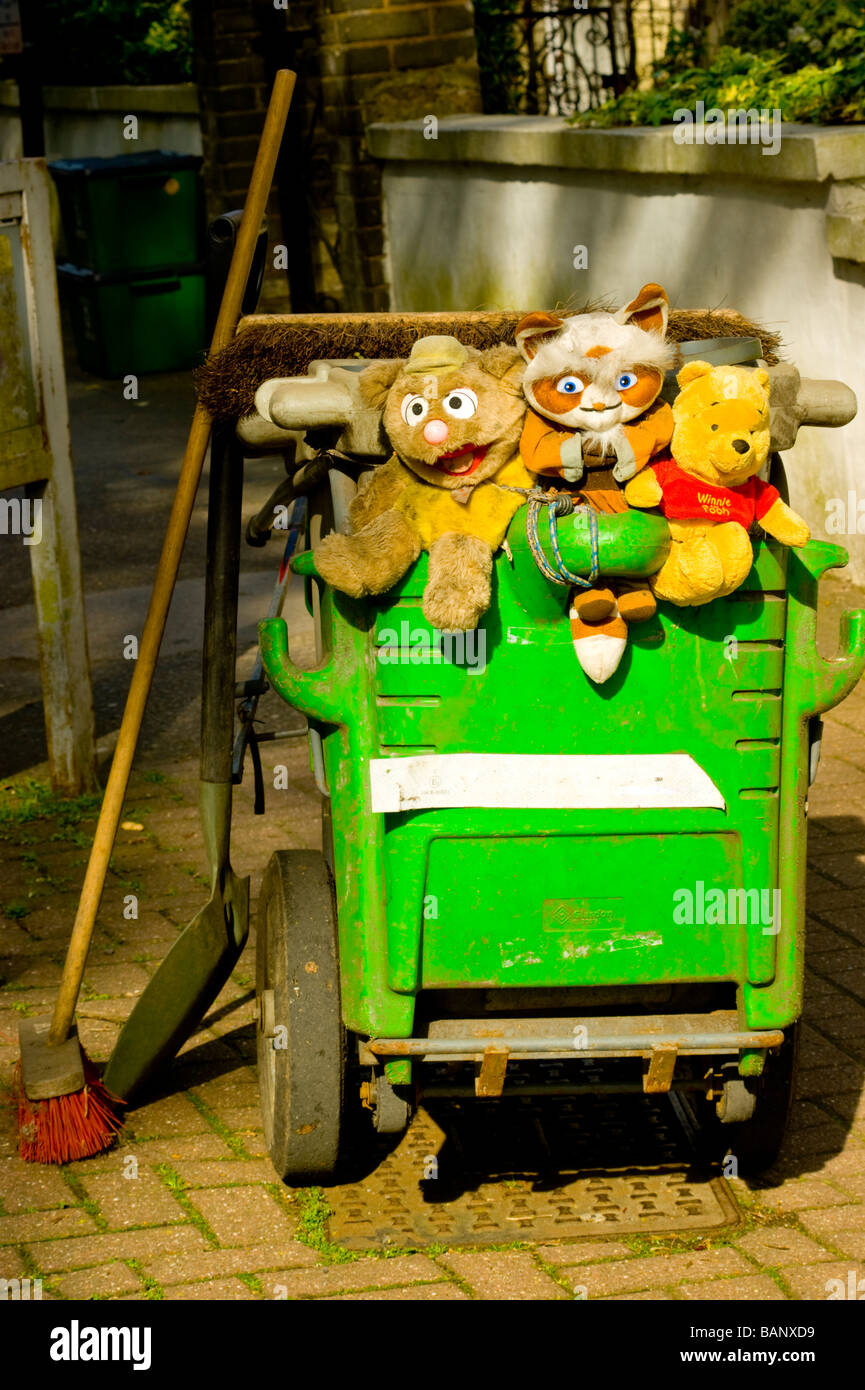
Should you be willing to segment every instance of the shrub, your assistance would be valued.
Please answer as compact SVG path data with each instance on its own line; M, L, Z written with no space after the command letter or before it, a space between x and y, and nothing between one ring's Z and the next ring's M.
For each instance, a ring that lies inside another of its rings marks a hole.
M717 53L707 59L700 34L673 30L663 58L654 64L651 85L647 90L630 89L597 110L575 115L574 122L593 126L654 125L672 121L677 109L693 109L697 100L703 100L706 109L739 107L779 109L784 121L833 123L865 120L865 3L861 0L820 0L816 4L806 0L740 0L731 13Z
M47 84L103 85L108 84L155 84L187 81L191 78L192 42L188 0L42 0L42 21L38 38L42 80Z

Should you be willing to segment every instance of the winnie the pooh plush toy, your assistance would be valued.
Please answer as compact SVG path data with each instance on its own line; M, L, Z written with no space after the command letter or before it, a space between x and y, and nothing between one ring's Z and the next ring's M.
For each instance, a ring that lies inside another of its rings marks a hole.
M314 551L317 572L333 587L356 598L388 591L425 549L429 552L429 570L422 605L427 620L441 632L474 629L490 603L493 555L504 539L511 519L526 499L508 488L530 488L534 480L521 461L518 445L526 408L521 389L523 362L517 350L502 343L481 352L448 336L429 336L416 341L408 359L377 362L360 374L360 393L367 404L383 408L383 427L395 453L386 464L375 469L348 509L353 534L330 533Z
M807 524L782 501L777 489L756 476L767 460L770 445L769 378L765 370L733 366L714 366L694 360L677 374L680 391L673 404L672 458L652 465L627 483L624 497L634 507L658 507L669 522L672 542L669 557L651 582L657 597L681 606L700 605L738 589L751 569L754 557L748 532L756 521L773 538L789 546L804 546L810 535Z

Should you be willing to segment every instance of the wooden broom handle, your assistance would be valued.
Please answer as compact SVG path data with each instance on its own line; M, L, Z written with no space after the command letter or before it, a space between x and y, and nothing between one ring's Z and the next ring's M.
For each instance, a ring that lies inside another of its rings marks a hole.
M60 1045L69 1035L139 735L211 431L211 419L200 404L195 408L145 623L87 867L47 1042ZM293 72L283 69L276 74L211 345L211 354L226 346L234 335L271 186L296 79Z

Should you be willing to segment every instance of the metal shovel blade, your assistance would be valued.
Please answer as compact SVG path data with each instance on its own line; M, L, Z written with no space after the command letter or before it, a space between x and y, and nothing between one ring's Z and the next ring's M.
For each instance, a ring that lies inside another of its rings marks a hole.
M202 831L211 872L211 899L185 928L149 982L120 1033L104 1075L105 1084L128 1103L150 1074L172 1058L196 1027L225 984L247 940L249 925L249 878L237 878L230 866L231 807L232 803L231 756L233 742L237 604L243 469L242 453L227 430L215 430L211 444L202 672L202 730L199 793Z
M134 1007L121 1032L104 1073L104 1084L128 1103L151 1074L170 1061L207 1012L228 979L244 947L248 933L249 911L249 879L230 875L231 900L224 899L218 890L187 926L166 955Z

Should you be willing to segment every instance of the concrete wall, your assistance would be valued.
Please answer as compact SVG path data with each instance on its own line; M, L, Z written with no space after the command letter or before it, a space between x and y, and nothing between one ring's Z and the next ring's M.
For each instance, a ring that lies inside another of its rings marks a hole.
M47 87L44 92L46 157L50 159L78 157L113 156L154 149L201 155L202 147L197 91L192 83L164 86ZM0 83L0 160L21 158L21 136L17 108L17 87L13 82ZM131 114L138 119L138 140L131 140L124 137L124 117Z
M786 355L805 376L839 378L856 390L863 413L841 430L804 429L787 457L792 503L808 518L815 536L842 543L851 553L850 577L865 584L865 533L836 535L825 530L830 498L865 499L865 131L786 126L778 153L768 157L759 146L677 145L671 129L579 131L552 117L457 117L439 122L438 139L425 139L421 122L371 126L368 131L369 152L383 163L392 308L421 310L486 307L531 309L607 296L620 305L649 279L664 284L675 307L733 307L781 332ZM574 249L586 247L587 269L574 269Z

